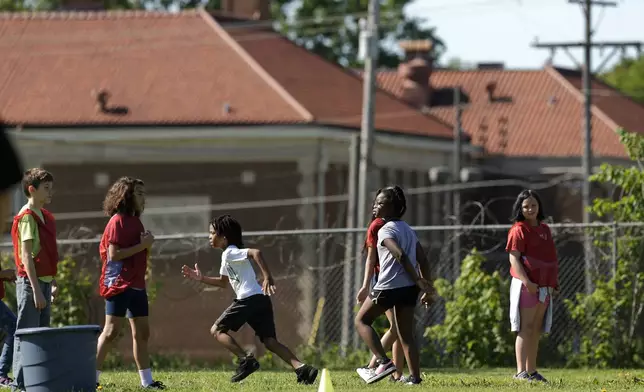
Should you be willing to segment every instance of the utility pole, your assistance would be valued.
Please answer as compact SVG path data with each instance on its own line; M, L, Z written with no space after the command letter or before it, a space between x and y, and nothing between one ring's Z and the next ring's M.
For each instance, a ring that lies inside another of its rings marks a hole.
M460 183L461 161L461 145L462 139L461 126L462 116L461 93L460 87L454 87L454 97L455 119L453 133L454 140L453 147L452 182L454 184ZM460 274L461 254L460 256L461 245L460 236L461 234L459 230L456 230L453 245L454 249L453 258L453 277L455 281ZM460 225L460 211L461 197L460 190L457 189L453 191L453 212L456 225Z
M635 47L639 52L642 44L638 42L592 42L594 32L592 26L592 6L607 7L614 7L618 4L612 1L588 0L568 0L572 4L581 4L584 16L584 42L548 43L534 43L533 47L551 50L551 60L557 49L562 49L582 70L582 82L584 97L584 105L581 138L584 142L583 145L581 165L583 178L582 197L582 215L584 224L590 223L591 217L588 208L591 204L591 185L590 178L592 171L592 98L591 88L592 72L591 56L593 48L614 48L613 52L606 57L596 71L600 73L604 66L620 48L623 52L629 47ZM592 269L592 244L590 236L586 234L584 239L586 278L586 292L592 291L592 283L590 273ZM583 64L579 64L569 52L570 48L584 48L584 59Z
M372 153L375 113L376 74L379 48L379 36L378 32L380 5L379 0L370 0L368 8L368 16L366 30L364 34L366 49L364 65L363 87L363 105L360 140L360 146L357 209L357 227L366 230L368 220L367 216L369 187L372 162ZM361 255L361 247L356 243L356 265L354 278L356 292L360 289L364 272L364 266ZM354 348L359 346L359 338L356 331L354 337Z

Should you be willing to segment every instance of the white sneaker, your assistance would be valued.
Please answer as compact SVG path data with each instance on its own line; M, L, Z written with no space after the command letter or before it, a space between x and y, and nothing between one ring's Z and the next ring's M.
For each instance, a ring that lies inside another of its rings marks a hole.
M373 376L375 369L373 369L366 367L361 368L355 369L358 374L363 380L363 381L367 382L368 379Z
M369 384L377 382L383 379L396 371L396 367L390 359L388 359L387 362L382 363L375 369L371 375L366 381Z

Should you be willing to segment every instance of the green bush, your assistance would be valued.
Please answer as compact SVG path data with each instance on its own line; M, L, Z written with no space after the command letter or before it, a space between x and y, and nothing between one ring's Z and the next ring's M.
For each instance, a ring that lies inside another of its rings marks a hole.
M509 282L501 277L499 273L488 274L481 267L486 259L474 248L462 262L460 275L452 286L444 279L436 280L435 285L437 292L445 301L446 316L443 324L433 326L426 329L425 338L431 342L424 350L423 360L438 366L451 366L473 368L484 366L509 366L513 360L513 335L510 330L506 316L509 308Z
M58 285L58 292L57 296L52 304L51 315L51 327L58 327L72 325L81 325L90 323L91 313L91 302L96 298L97 292L97 287L91 274L85 268L78 268L75 261L68 257L58 262L58 272L56 276L56 281Z
M640 367L644 365L644 255L644 244L641 227L631 228L601 228L588 231L594 237L594 246L607 256L597 261L606 267L614 254L616 258L614 275L609 278L599 275L594 278L594 289L591 294L579 293L574 300L564 301L573 319L579 326L576 332L580 347L574 351L570 343L562 344L561 351L569 353L567 366L602 367ZM596 198L589 210L600 218L608 218L615 222L644 222L644 137L619 129L618 134L630 157L637 164L629 167L604 164L592 180L620 191L620 198Z

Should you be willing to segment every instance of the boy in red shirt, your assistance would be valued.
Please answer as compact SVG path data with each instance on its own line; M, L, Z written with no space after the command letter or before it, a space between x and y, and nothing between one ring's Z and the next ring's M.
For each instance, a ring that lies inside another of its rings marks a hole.
M44 327L50 327L51 300L56 296L57 288L55 277L57 271L58 257L55 218L43 207L51 202L53 190L53 175L47 171L39 168L35 168L25 171L22 182L23 190L29 201L14 218L11 232L18 277L16 283L17 315L17 329ZM13 374L15 378L15 388L21 390L25 389L20 353L19 339L15 339L14 346L14 365Z
M543 222L544 216L541 200L536 192L524 189L518 196L513 208L513 225L509 232L506 250L509 254L512 280L511 286L510 317L513 331L518 332L515 346L517 366L517 373L513 378L544 382L548 382L536 369L538 346L542 331L549 332L552 322L551 294L558 289L558 262L555 244L549 227Z
M149 328L148 316L149 312L145 278L148 255L155 237L145 230L140 218L145 206L145 190L143 180L127 177L122 177L112 185L105 198L103 208L105 213L110 219L104 231L99 247L100 256L102 261L102 269L99 285L100 295L105 299L106 309L105 325L98 340L97 357L97 387L99 384L100 370L112 343L117 339L125 317L129 318L133 339L133 348L135 361L138 368L142 387L149 389L166 389L163 383L153 380L148 350Z

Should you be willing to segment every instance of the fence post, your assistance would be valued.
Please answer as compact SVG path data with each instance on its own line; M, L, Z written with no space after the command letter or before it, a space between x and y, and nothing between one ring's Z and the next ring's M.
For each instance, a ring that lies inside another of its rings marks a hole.
M354 271L357 265L354 259L356 251L357 241L357 237L355 231L347 234L344 260L345 264L343 270L343 289L341 339L341 351L342 355L346 355L350 340L352 335L353 323L353 304L354 292L353 288L354 284ZM348 191L349 197L347 205L347 228L356 228L357 212L357 190L358 168L359 152L360 142L358 134L352 136L349 152L350 152L348 180Z
M618 253L618 225L614 220L612 223L612 235L611 258L611 268L612 278L615 278L616 274L617 263Z

